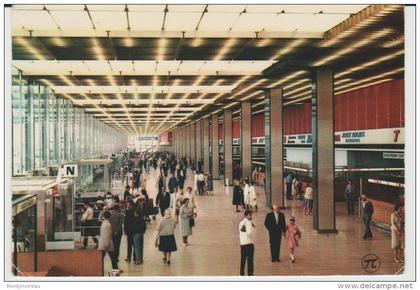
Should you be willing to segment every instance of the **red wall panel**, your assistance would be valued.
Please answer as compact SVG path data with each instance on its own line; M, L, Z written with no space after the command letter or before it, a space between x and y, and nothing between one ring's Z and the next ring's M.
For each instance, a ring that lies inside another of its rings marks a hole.
M251 136L254 137L259 137L264 136L264 113L258 113L260 114L252 115L251 124Z
M404 79L399 79L341 94L335 96L335 131L342 131L385 128L400 127L404 127ZM299 106L284 108L283 117L284 122L283 126L285 135L296 134L306 134L311 133L311 104L307 103ZM264 115L263 113L252 116L252 137L257 137L264 136Z
M234 120L232 123L232 130L233 138L235 139L240 138L240 120Z

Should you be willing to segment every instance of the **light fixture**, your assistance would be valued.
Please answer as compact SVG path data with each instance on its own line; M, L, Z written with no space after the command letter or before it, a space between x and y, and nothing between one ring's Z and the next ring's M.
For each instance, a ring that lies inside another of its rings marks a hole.
M294 40L289 44L285 47L280 49L275 55L270 58L270 60L277 60L282 56L293 51L294 50L298 47L306 43L308 41L305 39L296 39L298 40Z
M190 41L191 47L198 47L202 45L204 41L204 39L199 37L195 37L197 38L194 38L194 40Z
M306 71L297 71L288 75L276 82L270 85L269 88L271 88L282 85L283 84L292 79L302 75L306 73Z
M40 51L36 48L24 37L16 37L15 40L18 43L22 46L34 57L39 60L46 60L46 59Z
M335 96L336 95L352 91L354 90L363 88L371 86L382 83L387 82L393 80L392 78L388 78L386 79L380 80L375 82L350 88L350 89L339 91L335 92Z
M213 59L215 61L221 60L225 58L225 57L231 50L236 44L238 40L235 38L231 38L227 40L226 39L224 46L220 49L218 53Z
M383 37L392 33L393 29L388 28L384 28L367 37L364 38L355 43L353 43L350 47L346 47L337 51L335 51L331 54L312 64L314 66L321 66L331 62L332 61L354 51L375 41L379 38Z
M99 60L106 60L105 55L104 57L104 52L102 48L99 44L99 42L96 37L92 38L91 39L91 48L95 55L98 61Z
M371 66L390 60L404 54L404 49L402 49L395 52L378 58L369 62L355 66L356 67L351 68L336 74L335 77L341 77L345 75L359 71Z

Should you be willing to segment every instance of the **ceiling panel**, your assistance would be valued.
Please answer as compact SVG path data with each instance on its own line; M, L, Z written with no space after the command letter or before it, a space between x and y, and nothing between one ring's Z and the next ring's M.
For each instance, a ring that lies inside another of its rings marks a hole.
M201 12L191 13L169 12L166 19L165 26L165 30L174 31L193 31L198 23L201 16Z
M169 13L178 12L189 12L187 13L196 12L201 13L203 12L206 5L168 5L168 7Z
M13 29L19 29L23 27L28 30L40 30L57 29L57 26L53 20L46 11L38 10L13 10L12 15L12 25ZM34 21L35 18L38 21Z
M58 23L62 30L78 30L85 31L85 30L93 32L92 24L88 16L87 12L83 11L51 11L51 13ZM77 19L77 21L74 20Z
M96 28L100 30L126 30L128 26L127 24L126 13L121 10L120 12L108 11L104 12L104 11L99 12L95 11L90 11L92 18Z
M131 10L129 14L130 20L130 25L132 30L141 30L145 31L152 30L160 30L162 26L164 14L163 12L131 12Z
M238 20L234 25L232 29L232 31L260 31L266 28L277 19L276 14L272 13L245 13L240 16ZM281 31L284 27L277 27L277 30Z
M238 15L234 15L230 13L206 13L203 17L203 18L200 24L199 29L201 31L228 31L229 29L234 23Z
M208 12L211 13L215 12L216 13L220 12L223 13L229 13L238 14L243 11L246 7L248 5L244 5L240 4L241 5L209 5L208 8Z

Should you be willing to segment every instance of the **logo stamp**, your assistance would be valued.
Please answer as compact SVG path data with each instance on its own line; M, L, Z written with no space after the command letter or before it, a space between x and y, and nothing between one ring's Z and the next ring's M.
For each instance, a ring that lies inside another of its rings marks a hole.
M363 270L369 273L374 273L378 271L381 266L381 261L379 257L377 255L373 254L369 254L365 256L364 256L361 263Z

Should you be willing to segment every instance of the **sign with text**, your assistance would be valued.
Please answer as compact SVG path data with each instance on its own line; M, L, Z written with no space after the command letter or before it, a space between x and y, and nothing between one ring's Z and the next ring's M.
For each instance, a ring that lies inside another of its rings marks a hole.
M62 177L64 177L73 178L78 177L78 166L75 164L70 164L68 165L64 165L62 172Z

